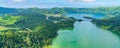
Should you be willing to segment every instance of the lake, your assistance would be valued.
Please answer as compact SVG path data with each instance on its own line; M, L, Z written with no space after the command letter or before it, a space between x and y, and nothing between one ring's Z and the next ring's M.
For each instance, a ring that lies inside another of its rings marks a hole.
M101 29L102 28L95 27L97 26L89 21L87 21L85 20L86 21L76 22L74 24L74 29L72 30L59 30L58 32L58 36L54 39L53 43L52 48L120 48L120 40L118 36L109 31ZM87 15L88 16L89 16L93 17L98 18L97 15L87 14L70 14L67 16L72 17L79 19L83 19L84 20L84 18L83 17ZM103 16L98 16L101 17Z

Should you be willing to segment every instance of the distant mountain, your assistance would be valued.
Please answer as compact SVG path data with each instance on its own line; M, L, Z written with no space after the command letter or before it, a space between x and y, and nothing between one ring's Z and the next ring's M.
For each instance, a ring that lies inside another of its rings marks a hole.
M9 14L18 12L18 10L14 8L10 8L0 7L0 14Z

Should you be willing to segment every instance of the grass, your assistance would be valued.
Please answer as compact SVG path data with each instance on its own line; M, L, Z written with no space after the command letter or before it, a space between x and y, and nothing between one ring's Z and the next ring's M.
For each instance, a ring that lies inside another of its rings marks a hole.
M112 26L102 26L100 27L106 30L110 28Z
M0 27L0 31L5 30L9 29L8 28L1 26Z
M6 15L2 17L0 17L0 22L1 24L5 24L9 25L13 24L19 20L23 18L20 16L16 16Z

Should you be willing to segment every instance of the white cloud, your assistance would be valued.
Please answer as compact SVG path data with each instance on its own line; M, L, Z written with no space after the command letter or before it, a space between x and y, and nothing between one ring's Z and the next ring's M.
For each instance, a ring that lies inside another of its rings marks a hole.
M83 2L95 2L97 0L83 0Z
M11 1L20 2L24 2L26 0L13 0Z
M97 1L95 0L67 0L70 2L88 2L89 3Z
M67 0L70 2L75 2L75 0Z

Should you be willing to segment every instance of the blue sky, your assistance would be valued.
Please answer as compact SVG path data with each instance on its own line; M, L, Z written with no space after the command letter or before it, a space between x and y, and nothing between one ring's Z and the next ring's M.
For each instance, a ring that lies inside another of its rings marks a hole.
M33 7L46 8L59 7L80 7L78 8L85 7L97 7L110 6L120 6L120 0L0 0L0 6L3 7L17 8L29 8Z

